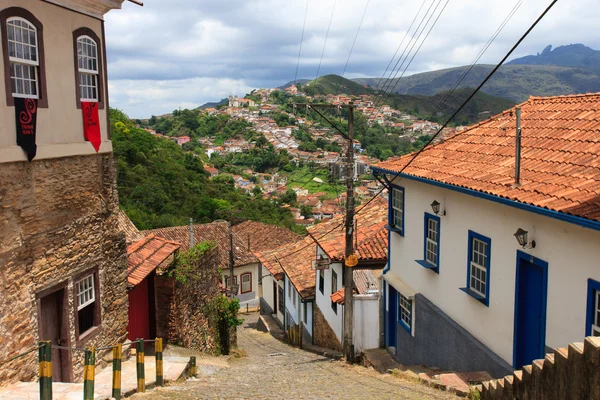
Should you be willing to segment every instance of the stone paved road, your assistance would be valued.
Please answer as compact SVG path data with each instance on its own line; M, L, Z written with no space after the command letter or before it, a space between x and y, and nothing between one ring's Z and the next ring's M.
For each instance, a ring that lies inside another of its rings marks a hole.
M204 399L394 399L458 399L454 395L436 390L420 384L405 381L390 375L382 375L371 369L355 366L350 366L340 361L335 361L304 351L290 347L269 335L250 328L240 328L238 336L239 346L247 351L248 357L231 360L230 367L207 376L200 376L198 380L189 380L183 384L162 388L143 394L133 396L134 399L174 399L181 400ZM246 316L246 324L256 322L257 315Z

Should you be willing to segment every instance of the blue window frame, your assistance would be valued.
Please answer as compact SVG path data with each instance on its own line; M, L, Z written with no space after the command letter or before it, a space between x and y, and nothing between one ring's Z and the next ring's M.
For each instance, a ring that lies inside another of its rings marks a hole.
M397 319L400 324L407 332L411 333L412 321L412 300L406 297L399 292L398 293L398 300L397 315Z
M491 252L491 239L472 231L468 231L468 248L467 283L466 287L461 289L466 293L478 300L489 307L490 258Z
M440 235L440 218L434 214L425 213L424 218L424 256L423 260L417 260L417 262L424 267L430 269L439 274Z
M588 290L587 307L586 330L586 336L600 336L600 282L590 279L588 279Z
M389 206L388 223L388 227L391 231L396 232L402 236L404 236L404 216L405 193L404 188L396 185L390 185Z

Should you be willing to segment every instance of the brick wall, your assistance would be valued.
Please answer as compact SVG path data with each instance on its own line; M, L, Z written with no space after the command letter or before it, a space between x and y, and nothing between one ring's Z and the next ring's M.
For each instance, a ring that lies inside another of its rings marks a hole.
M2 164L0 178L0 362L36 344L39 339L38 313L39 297L59 285L64 285L66 307L63 324L68 328L68 345L76 346L74 284L75 276L97 268L100 288L101 324L92 336L78 345L102 347L126 340L128 307L126 286L127 266L126 244L123 234L117 230L118 196L116 186L116 170L112 155L93 155L41 161ZM0 368L0 382L6 383L17 380L34 380L37 373L37 354L33 353ZM72 380L82 380L83 353L72 352L67 362ZM98 362L102 363L104 354L98 354Z
M313 333L315 345L339 351L343 351L343 347L341 343L338 339L335 333L327 321L324 316L315 302L314 305L314 333Z
M600 399L600 337L587 337L584 343L572 343L566 348L560 348L549 354L543 360L535 360L532 365L525 366L522 370L516 371L512 374L500 379L484 382L481 394L481 400L531 400L535 399L552 400L575 399Z

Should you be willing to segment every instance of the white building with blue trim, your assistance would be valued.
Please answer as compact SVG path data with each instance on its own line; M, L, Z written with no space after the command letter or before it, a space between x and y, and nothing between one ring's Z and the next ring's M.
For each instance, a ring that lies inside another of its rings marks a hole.
M415 158L409 155L383 162L372 168L376 176L389 186L389 264L384 273L384 341L389 352L402 364L418 364L458 371L485 370L498 377L544 356L547 352L583 340L586 335L600 335L600 94L547 98L535 98L428 148Z

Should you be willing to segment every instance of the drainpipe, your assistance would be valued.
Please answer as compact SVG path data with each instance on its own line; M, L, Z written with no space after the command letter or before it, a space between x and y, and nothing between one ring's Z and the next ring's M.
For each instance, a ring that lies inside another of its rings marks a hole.
M521 108L517 107L516 110L516 140L515 145L516 149L515 170L515 186L520 185L521 151L521 135L522 131L521 124Z
M190 242L190 248L191 248L195 245L193 227L193 220L194 219L190 218L189 230Z

